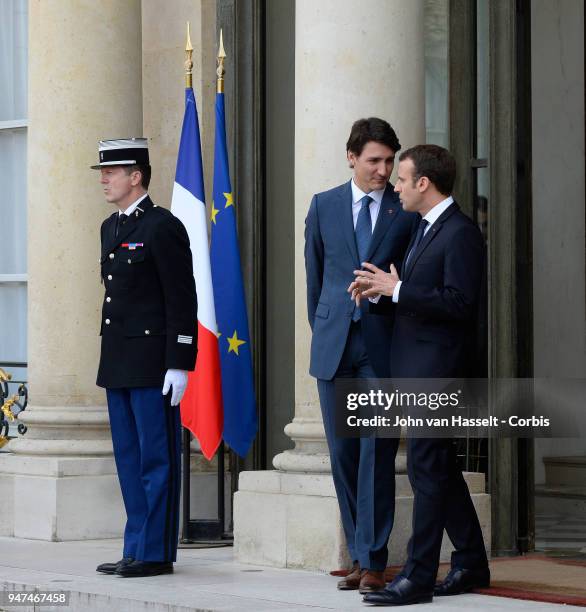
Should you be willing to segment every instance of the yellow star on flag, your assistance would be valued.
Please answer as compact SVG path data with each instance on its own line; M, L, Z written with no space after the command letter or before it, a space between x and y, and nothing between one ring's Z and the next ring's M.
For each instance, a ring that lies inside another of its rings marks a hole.
M227 338L228 344L229 342L229 347L228 352L235 352L236 355L239 355L239 346L245 344L247 341L240 340L237 336L237 331L235 330L233 335L231 338Z
M225 208L228 208L230 206L234 206L233 198L233 194L231 193L223 193L223 194L226 199L226 200Z
M212 202L211 219L212 223L216 224L216 217L219 212L220 212L219 209L216 209L214 203L215 202Z

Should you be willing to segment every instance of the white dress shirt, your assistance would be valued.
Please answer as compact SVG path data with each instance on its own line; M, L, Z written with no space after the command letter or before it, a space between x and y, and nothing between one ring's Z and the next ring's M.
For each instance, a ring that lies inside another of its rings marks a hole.
M423 217L428 223L428 224L425 228L423 236L425 236L432 226L443 213L454 201L452 196L449 196L437 204ZM392 298L394 303L398 303L399 299L399 294L402 281L398 281L395 287Z
M123 211L119 209L119 216L123 214L130 216L135 210L138 206L148 195L148 193L146 193L138 199Z
M371 197L373 201L369 204L369 208L371 216L371 222L372 232L374 230L381 204L385 189L385 188L367 193L363 192L352 179L351 181L352 197L352 206L353 224L355 229L357 224L358 216L362 206L361 200L367 195Z

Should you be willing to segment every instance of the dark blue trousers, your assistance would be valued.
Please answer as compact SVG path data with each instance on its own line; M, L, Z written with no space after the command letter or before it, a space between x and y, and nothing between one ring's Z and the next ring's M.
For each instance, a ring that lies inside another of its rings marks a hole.
M332 474L340 509L342 523L350 556L362 569L384 570L388 557L388 541L394 520L395 494L395 460L399 439L355 438L336 438L335 379L330 381L318 379L317 383L324 425L330 453ZM377 378L366 351L359 322L353 322L351 326L344 352L336 374L340 378Z
M401 573L421 586L431 588L435 583L438 570L444 528L455 548L451 560L452 567L476 570L489 568L480 524L466 483L457 463L456 449L451 439L437 439L407 438L408 476L414 492L413 531L408 546L408 559Z
M178 541L181 440L179 407L170 407L169 396L163 396L160 387L107 389L107 397L115 460L127 517L124 538L123 556L143 561L175 562Z

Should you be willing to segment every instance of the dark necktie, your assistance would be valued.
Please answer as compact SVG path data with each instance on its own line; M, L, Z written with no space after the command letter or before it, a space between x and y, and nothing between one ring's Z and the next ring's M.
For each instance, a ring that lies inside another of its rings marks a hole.
M122 214L118 216L116 230L116 235L118 235L120 228L125 224L128 219L128 217L126 214Z
M355 234L360 264L366 260L372 236L372 224L370 210L369 206L373 199L371 196L365 195L361 201L362 206L359 212L355 229Z
M418 228L415 240L412 247L407 256L405 264L405 270L407 270L410 261L412 257L416 252L423 238L425 232L425 228L428 226L429 222L425 219L421 219Z
M355 231L355 237L360 263L366 261L370 244L372 237L372 223L369 205L373 200L372 196L365 195L361 201L362 205L358 215ZM360 319L360 309L355 307L352 318L355 322Z

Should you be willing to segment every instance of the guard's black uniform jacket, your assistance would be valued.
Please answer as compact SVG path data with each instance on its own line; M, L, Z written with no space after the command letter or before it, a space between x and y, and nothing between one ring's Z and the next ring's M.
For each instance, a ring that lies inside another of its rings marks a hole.
M101 326L101 355L97 379L97 386L108 388L121 388L162 386L167 369L194 370L197 348L197 301L189 239L183 224L169 210L153 205L148 195L116 233L118 211L106 219L101 228L101 274L105 290Z

